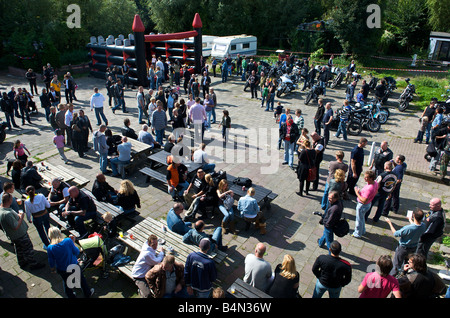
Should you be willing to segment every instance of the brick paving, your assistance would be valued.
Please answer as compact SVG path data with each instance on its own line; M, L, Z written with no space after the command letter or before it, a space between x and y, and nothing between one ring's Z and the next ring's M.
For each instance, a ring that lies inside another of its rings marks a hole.
M270 210L264 211L267 221L267 235L262 235L252 230L248 232L242 231L245 224L239 223L236 229L241 230L237 235L228 234L224 236L224 244L228 245L228 259L218 267L219 275L218 284L226 290L236 278L244 276L244 257L253 251L256 244L261 241L267 246L266 259L275 267L287 252L294 257L300 276L300 294L305 298L311 298L316 279L310 269L316 257L327 252L317 246L317 240L322 234L322 227L312 212L319 209L329 160L334 160L334 151L341 148L345 153L345 162L349 160L350 152L362 135L370 139L365 151L367 159L372 142L388 141L395 155L405 154L408 168L402 188L400 214L391 216L395 227L399 228L406 224L405 212L416 207L427 209L429 200L434 196L441 197L445 210L450 208L448 184L439 182L438 178L427 172L428 163L423 157L426 145L412 143L418 128L417 113L411 110L401 113L392 106L388 123L377 133L364 132L358 137L349 136L348 141L342 141L332 136L321 166L319 189L304 197L297 196L298 182L293 171L281 165L284 153L276 149L277 135L271 138L248 138L246 146L238 145L236 152L242 151L239 156L222 160L218 148L212 148L216 141L221 139L221 133L216 124L205 136L208 140L211 157L216 163L218 169L223 169L232 175L249 177L257 184L270 189L279 195L272 203ZM19 268L11 245L2 231L0 237L0 285L4 290L2 298L64 298L60 276L50 273L48 266L34 272L25 271ZM393 254L397 242L384 221L373 224L370 220L367 225L367 235L360 239L353 238L349 235L337 239L343 246L342 256L353 265L353 278L351 283L342 290L341 298L358 298L357 288L370 265L382 254ZM220 120L223 108L229 110L233 128L250 129L278 129L272 114L260 107L261 100L250 99L250 92L244 92L241 80L234 76L226 83L222 83L218 77L213 79L213 86L218 97L217 119ZM33 160L43 160L55 164L62 164L57 152L51 142L52 133L42 113L32 116L33 125L27 125L8 134L7 139L0 147L0 161L12 157L12 142L19 137L30 149ZM150 216L156 219L164 218L173 204L164 187L153 182L147 184L144 177L137 172L128 177L134 184L141 198L142 206L138 220ZM98 272L88 272L88 282L96 289L95 298L138 298L135 286L126 276L114 271L108 279L99 278ZM105 104L105 112L113 132L118 133L125 117L130 117L134 130L139 131L135 98L136 90L127 90L125 95L129 114L119 111L114 115ZM99 172L97 155L91 151L81 160L74 151L68 150L66 154L71 163L66 167L91 179L90 189L95 176ZM89 111L89 100L94 86L98 86L105 96L104 81L89 77L77 78L78 89L75 109L83 108L95 126L94 114ZM294 110L300 108L305 118L305 127L312 131L315 105L305 106L303 101L305 94L298 92L275 100ZM24 79L0 73L0 91L19 86L28 87ZM328 89L326 99L338 108L345 97L344 88ZM34 226L30 225L29 232L39 259L46 262L46 255ZM351 233L354 227L355 199L344 202L344 212L350 223ZM207 222L209 231L221 223L221 217L217 214ZM6 181L6 164L1 164L0 169L0 180ZM118 188L120 178L106 177L109 183ZM389 105L395 106L394 98ZM124 227L132 225L124 223Z

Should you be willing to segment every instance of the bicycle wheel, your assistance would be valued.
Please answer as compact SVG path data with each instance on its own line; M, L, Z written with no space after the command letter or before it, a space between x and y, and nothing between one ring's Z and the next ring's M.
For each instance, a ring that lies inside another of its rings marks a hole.
M353 121L350 121L347 127L347 132L349 135L356 136L360 134L362 130L362 126L360 122L355 120L351 120Z

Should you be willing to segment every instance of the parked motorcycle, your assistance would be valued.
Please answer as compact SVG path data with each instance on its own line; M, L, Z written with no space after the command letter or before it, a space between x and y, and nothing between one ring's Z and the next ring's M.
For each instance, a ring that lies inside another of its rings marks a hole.
M336 68L337 69L332 69L332 74L336 74L333 79L332 83L330 84L330 88L334 89L336 87L340 85L345 77L347 72L347 68L346 67L342 69Z
M409 78L406 79L407 86L404 90L400 96L399 101L398 109L403 112L404 111L409 107L409 103L413 100L413 97L415 93L415 85L411 84Z
M374 117L375 113L373 107L369 106L368 107L364 107L360 109L355 110L350 113L349 121L347 129L349 135L358 136L361 132L365 128L372 132L377 132L380 130L381 126L380 122Z
M298 85L295 83L297 82L296 75L292 75L284 74L278 79L278 86L277 90L276 95L279 98L282 94L286 94L291 92L298 88Z
M375 90L376 87L378 83L378 79L377 77L373 77L371 73L369 74L371 78L368 84L371 91Z
M3 143L3 142L6 138L6 133L7 123L2 120L0 120L0 144Z
M382 99L382 104L385 104L390 96L391 96L392 92L397 88L395 79L391 77L385 77L387 87L385 96Z
M305 98L305 105L308 105L310 101L314 99L317 102L319 98L320 95L323 95L323 88L318 85L316 82L307 94Z

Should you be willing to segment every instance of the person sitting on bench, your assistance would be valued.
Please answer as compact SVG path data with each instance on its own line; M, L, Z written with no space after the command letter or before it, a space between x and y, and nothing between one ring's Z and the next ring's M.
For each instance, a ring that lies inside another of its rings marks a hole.
M246 222L246 226L245 231L249 230L251 223L255 222L255 228L260 230L260 234L266 234L266 228L265 219L262 212L261 212L257 202L254 197L255 193L255 189L251 186L247 191L247 195L239 199L238 203L237 208L241 216L244 220Z
M71 226L77 230L80 236L79 239L85 238L88 233L83 222L89 219L92 219L96 217L97 208L93 199L83 192L79 190L76 186L71 186L68 191L70 196L69 200L66 205L65 210L62 214L63 217L67 217L68 222Z
M57 210L59 216L64 210L65 206L69 200L69 186L67 183L63 182L58 178L54 178L52 181L52 187L48 195L48 202L49 200L51 206L51 210Z

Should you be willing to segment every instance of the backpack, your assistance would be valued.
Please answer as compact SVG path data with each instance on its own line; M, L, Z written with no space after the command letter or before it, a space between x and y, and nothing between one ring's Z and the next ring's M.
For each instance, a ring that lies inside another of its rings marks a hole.
M338 237L342 237L348 234L349 232L349 224L347 220L343 218L339 220L333 230L334 234L338 236Z
M238 177L233 180L234 185L235 184L241 186L245 186L246 188L250 188L252 185L252 180L248 178L240 177Z

